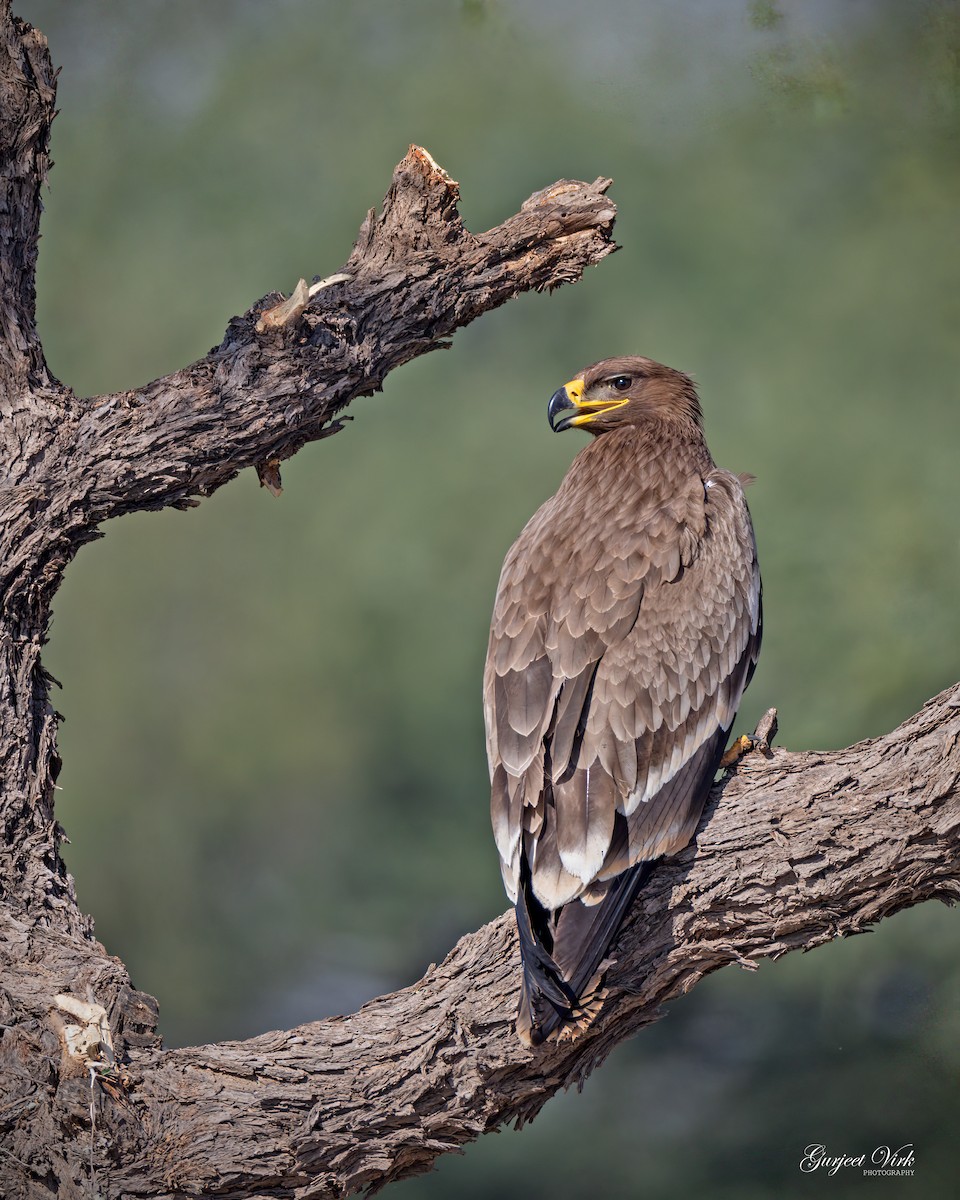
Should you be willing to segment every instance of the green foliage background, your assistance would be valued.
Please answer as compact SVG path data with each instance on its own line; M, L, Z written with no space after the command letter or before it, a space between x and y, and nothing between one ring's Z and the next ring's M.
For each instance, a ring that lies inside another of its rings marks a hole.
M82 395L136 385L206 353L230 317L266 291L337 270L409 142L423 143L461 183L466 224L486 229L555 178L613 175L621 251L573 288L516 301L457 335L452 349L391 374L382 396L358 402L348 431L287 463L279 503L249 473L189 514L166 512L111 523L70 569L57 605L47 665L64 684L60 813L81 901L140 986L158 996L168 1043L237 1037L351 1008L380 991L412 981L461 934L504 909L488 820L479 685L491 601L502 555L527 517L555 486L579 442L548 433L545 399L581 365L609 354L643 352L697 375L716 459L759 476L750 496L760 543L767 621L764 654L740 724L776 703L787 747L831 747L884 732L958 677L960 369L960 11L956 3L858 3L547 2L156 0L19 0L19 12L45 30L63 70L39 273L40 326L53 370ZM883 923L875 933L743 974L729 969L709 979L590 1079L584 1095L558 1098L529 1131L486 1139L427 1179L395 1186L397 1197L764 1196L955 1195L960 1029L956 915L930 904ZM914 1180L804 1177L796 1164L812 1141L840 1154L915 1143Z

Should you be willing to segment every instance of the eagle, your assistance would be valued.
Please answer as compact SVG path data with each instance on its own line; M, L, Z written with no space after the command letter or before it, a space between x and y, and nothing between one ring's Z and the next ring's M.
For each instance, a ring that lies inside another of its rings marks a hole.
M605 359L586 368L549 398L548 420L555 433L577 427L594 436L575 457L558 490L527 523L504 560L493 612L483 686L493 830L506 891L515 907L523 970L516 1033L532 1047L553 1036L577 1036L599 1012L612 944L635 896L660 858L678 853L693 837L723 755L739 704L757 663L761 639L761 586L754 533L743 490L751 478L717 468L705 442L700 401L690 376L647 358L634 356Z

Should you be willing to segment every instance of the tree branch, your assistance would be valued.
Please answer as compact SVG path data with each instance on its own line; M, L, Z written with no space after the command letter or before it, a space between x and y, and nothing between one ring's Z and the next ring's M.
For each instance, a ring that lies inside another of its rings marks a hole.
M109 1195L341 1197L428 1169L433 1160L507 1121L529 1121L558 1089L583 1080L619 1042L662 1015L661 1005L689 990L705 975L731 962L746 966L864 930L883 917L932 897L951 903L960 895L960 687L941 694L888 736L830 753L754 753L716 788L695 844L653 873L620 940L603 1011L584 1037L531 1052L519 1043L513 1028L520 973L513 918L509 913L460 941L446 960L411 988L374 1000L357 1013L241 1042L177 1050L132 1049L121 1082L97 1086L100 1187ZM86 1070L60 1082L60 1121L89 1134L90 1077Z
M40 194L49 161L49 136L56 95L56 78L43 35L9 13L9 0L0 3L0 131L0 284L0 376L10 393L29 387L37 391L54 385L47 371L35 325L35 274L41 205Z
M616 209L604 194L611 181L599 178L591 185L563 180L527 199L520 212L490 232L475 236L465 229L457 212L458 186L423 149L414 146L396 170L379 217L368 214L349 260L328 284L283 306L280 295L268 295L231 323L221 344L204 359L138 390L102 398L86 410L77 425L73 444L90 485L83 506L90 523L137 509L189 504L191 496L206 496L247 467L283 461L305 444L341 428L335 418L354 397L378 390L389 371L416 356L446 346L445 339L457 329L522 292L549 289L574 280L616 248L610 237ZM279 325L262 319L266 313L278 314Z

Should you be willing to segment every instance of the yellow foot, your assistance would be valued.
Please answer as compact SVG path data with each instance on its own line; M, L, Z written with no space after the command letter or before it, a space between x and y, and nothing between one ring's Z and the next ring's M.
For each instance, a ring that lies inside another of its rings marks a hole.
M756 743L754 738L750 735L744 734L737 738L721 757L720 768L725 769L735 766L744 756L755 748Z

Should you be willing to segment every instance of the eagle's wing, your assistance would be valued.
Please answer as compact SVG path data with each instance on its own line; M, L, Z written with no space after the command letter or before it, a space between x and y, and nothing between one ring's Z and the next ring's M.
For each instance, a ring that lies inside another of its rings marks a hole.
M523 858L534 897L549 913L580 897L587 906L602 900L617 876L635 864L679 850L692 836L738 706L760 649L760 584L752 528L739 480L726 471L671 482L669 501L619 504L614 494L594 514L576 510L573 489L562 490L532 518L505 561L494 611L484 684L493 825L507 891L516 900Z

